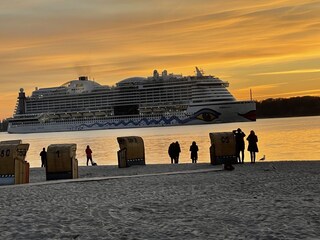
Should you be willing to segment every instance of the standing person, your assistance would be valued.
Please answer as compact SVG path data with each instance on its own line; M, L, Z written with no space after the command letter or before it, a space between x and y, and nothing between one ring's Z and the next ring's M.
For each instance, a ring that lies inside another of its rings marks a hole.
M252 130L251 129L249 136L247 138L248 144L249 142L248 146L248 150L250 153L251 163L255 163L256 156L256 152L258 152L258 145L257 147L258 137L254 134L256 133Z
M192 163L197 163L198 154L198 150L199 150L198 146L197 146L195 141L193 141L191 146L190 147L191 157Z
M175 149L175 144L176 143L172 142L169 147L168 149L168 153L171 159L171 164L175 163L174 162L175 156L174 157L175 151L174 147Z
M238 163L244 163L244 154L245 144L244 137L246 136L244 132L239 128L238 129L233 131L234 135L235 135L236 145L236 154ZM240 156L240 151L241 153L241 159Z
M176 164L180 163L179 162L179 157L181 150L180 146L177 140L174 147L174 159Z
M47 163L47 151L46 153L45 148L42 148L44 149L40 152L41 160L41 167L46 167Z
M93 165L92 155L92 151L89 146L88 144L87 147L85 151L86 152L87 162L87 167L88 165L89 159L91 161L91 165Z

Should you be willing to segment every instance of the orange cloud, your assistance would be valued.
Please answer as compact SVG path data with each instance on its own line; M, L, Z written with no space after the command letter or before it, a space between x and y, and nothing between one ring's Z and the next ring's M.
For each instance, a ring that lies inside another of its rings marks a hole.
M27 1L0 1L1 12L0 19L0 62L2 71L0 100L1 104L0 113L2 118L10 116L13 111L18 90L22 86L28 94L37 86L42 87L57 86L80 75L90 75L103 84L113 84L126 77L149 75L153 69L163 69L188 75L193 73L193 67L197 65L204 68L208 74L223 76L231 83L231 92L240 97L244 89L255 88L260 97L275 94L291 94L310 93L310 86L319 89L318 64L320 57L320 18L319 13L320 1L312 0L275 0L267 1L245 0L240 2L236 0L222 1L198 0L172 1L140 0L134 1L98 0L42 1L31 0ZM310 83L306 86L300 83L301 78ZM4 98L4 92L10 94ZM285 90L279 86L286 86Z
M295 74L312 73L316 73L320 72L320 69L301 69L297 70L290 70L286 71L270 72L260 73L250 74L253 75L257 76L264 75L271 75L288 74Z

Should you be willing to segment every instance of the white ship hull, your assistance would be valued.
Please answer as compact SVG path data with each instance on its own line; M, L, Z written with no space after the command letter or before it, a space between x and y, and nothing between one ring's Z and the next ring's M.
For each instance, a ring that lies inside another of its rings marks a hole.
M79 119L59 120L41 123L29 123L15 124L9 123L8 130L9 133L35 133L46 132L79 131L90 130L113 129L135 128L144 127L174 126L185 125L213 124L218 123L254 121L255 119L255 103L251 101L245 102L232 102L224 104L201 106L189 106L187 111L170 113L148 115L148 114L136 116L132 115L131 116L111 117Z

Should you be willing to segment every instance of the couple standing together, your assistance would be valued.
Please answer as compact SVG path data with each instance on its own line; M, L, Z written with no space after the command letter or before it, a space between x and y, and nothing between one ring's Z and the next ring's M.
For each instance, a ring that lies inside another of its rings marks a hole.
M236 141L236 154L238 162L239 163L244 163L244 152L245 146L244 137L246 136L244 132L239 128L238 129L233 131ZM246 140L248 141L248 150L250 153L251 163L255 163L256 157L256 152L258 152L258 145L257 147L258 138L253 130L251 130L249 135ZM240 158L240 154L241 152L241 156Z
M179 157L181 150L179 142L178 141L176 142L172 142L169 147L168 152L169 155L171 159L171 164L176 163L174 164L178 164L179 162Z

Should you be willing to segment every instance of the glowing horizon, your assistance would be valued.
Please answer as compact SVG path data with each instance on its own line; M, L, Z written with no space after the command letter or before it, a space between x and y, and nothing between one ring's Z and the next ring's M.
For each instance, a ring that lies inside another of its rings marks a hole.
M209 75L214 75L230 83L229 91L239 100L249 99L249 88L254 92L254 99L259 100L271 97L287 97L308 95L320 96L320 30L320 0L272 0L267 3L250 0L239 1L179 0L166 1L138 0L133 4L128 0L117 1L113 0L99 1L72 0L68 1L31 0L24 2L0 2L1 31L0 48L1 77L0 112L1 119L12 116L20 87L25 89L27 96L37 87L41 88L58 86L81 75L87 75L104 85L112 85L125 78L136 76L150 76L155 69L186 75L193 75L195 65L201 68Z

